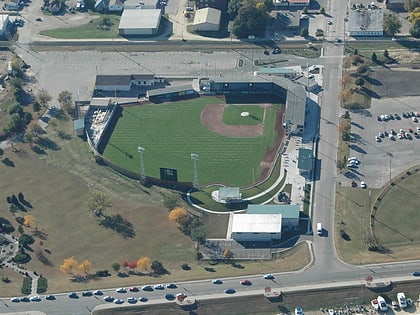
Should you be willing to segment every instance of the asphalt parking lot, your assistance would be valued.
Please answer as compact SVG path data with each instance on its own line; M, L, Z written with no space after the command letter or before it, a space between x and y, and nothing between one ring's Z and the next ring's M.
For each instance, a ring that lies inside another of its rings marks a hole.
M349 168L344 174L346 184L350 185L353 180L360 184L360 181L365 181L368 187L379 188L383 186L390 178L419 163L420 145L420 136L416 137L415 133L417 127L420 127L420 122L414 123L411 118L403 118L401 113L409 111L420 111L419 103L420 97L406 97L404 98L394 99L390 98L377 100L372 100L372 105L370 109L351 113L352 124L351 129L351 134L350 157L356 157L362 163L356 168ZM381 138L381 142L377 142L375 138L379 133L393 129L398 133L400 129L404 129L407 133L409 128L413 129L412 139L399 139L396 135L394 141L386 137ZM385 114L397 114L401 115L401 120L394 119L386 122L377 120L378 115Z

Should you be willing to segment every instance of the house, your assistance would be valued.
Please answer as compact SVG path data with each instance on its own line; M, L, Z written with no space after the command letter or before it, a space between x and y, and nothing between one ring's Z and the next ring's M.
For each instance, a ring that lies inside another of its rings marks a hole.
M0 32L0 37L5 37L8 29L9 22L9 15L7 14L0 14L0 27L1 25Z
M129 9L156 9L158 8L157 4L158 4L157 0L145 0L141 1L137 0L126 0L123 5L124 9L124 10Z
M386 0L385 3L386 8L395 12L405 12L407 11L404 6L404 5L406 1L402 0Z
M20 8L20 4L19 6L18 0L6 0L4 5L4 9L6 10L13 11L18 11Z
M193 25L195 31L218 31L220 26L221 15L221 11L217 9L211 8L204 8L196 11L195 13Z
M205 8L212 8L217 9L222 11L226 11L228 7L228 0L196 0L196 10L202 9Z
M352 8L349 12L347 34L349 36L383 36L383 10L378 8Z
M119 34L125 36L134 36L155 35L158 33L161 17L161 9L128 9L123 11L120 21L119 26Z
M249 214L282 214L282 221L281 223L282 227L282 231L287 230L296 229L299 227L300 209L300 205L277 205L273 204L261 205L248 205L246 213Z
M235 213L231 213L229 219L228 235L227 236L228 239L233 239L240 242L247 241L256 241L254 242L278 240L281 239L282 215L280 214L257 214Z

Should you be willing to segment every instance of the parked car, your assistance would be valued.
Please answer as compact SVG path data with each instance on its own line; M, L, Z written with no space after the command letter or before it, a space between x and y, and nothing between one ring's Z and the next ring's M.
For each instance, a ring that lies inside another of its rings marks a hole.
M153 291L153 287L150 285L146 285L142 287L142 290L147 291Z
M121 304L125 302L121 299L117 299L113 302L116 304Z
M166 285L166 288L173 289L177 288L177 285L174 283L170 283Z
M275 278L274 275L270 274L266 274L266 276L265 274L263 278L266 279L271 280Z
M297 307L295 307L295 315L303 315L303 309L299 306Z
M249 280L241 280L240 283L242 285L246 285L247 286L252 285L252 282Z
M104 301L109 302L113 302L114 301L114 297L112 296L105 296L104 299Z
M37 20L35 21L41 22L44 20L40 17L39 17L35 19Z
M10 301L13 302L20 302L20 299L17 297L13 297L13 299L12 297Z
M156 290L163 290L165 287L161 284L157 284L159 285L155 285L154 288Z
M39 296L35 295L35 296L30 297L30 301L38 302L42 300L41 299Z
M216 279L211 282L214 284L222 284L223 282L223 281L219 279Z
M380 137L378 136L375 137L376 142L381 142L382 141Z
M103 295L103 292L100 290L96 290L92 293L95 295Z
M415 117L412 117L412 121L417 123L418 121L419 120Z
M28 297L22 297L18 299L21 301L19 302L29 302L30 301Z
M83 298L84 297L92 296L94 294L90 291L83 291L82 294Z
M235 289L231 288L226 288L224 292L227 294L234 294L236 292Z
M401 120L401 118L398 114L394 114L395 119L397 120Z
M281 49L277 47L273 49L272 54L280 54L281 53Z
M148 298L146 297L139 297L138 301L139 300L141 302L147 302L148 300Z
M117 291L115 292L120 293L126 293L127 292L126 288L119 288L115 290Z
M72 299L78 298L78 297L77 293L73 292L69 293L68 296L70 298L74 298Z
M129 290L131 292L138 292L139 290L139 288L137 287L130 287Z
M47 300L55 300L56 299L54 295L46 295L45 298Z
M174 300L175 299L175 295L171 293L167 293L166 295L165 293L165 298L168 300Z
M134 297L128 297L127 300L127 302L133 304L137 302L137 299Z
M360 186L360 187L365 189L366 187L367 189L367 184L363 181L361 181Z

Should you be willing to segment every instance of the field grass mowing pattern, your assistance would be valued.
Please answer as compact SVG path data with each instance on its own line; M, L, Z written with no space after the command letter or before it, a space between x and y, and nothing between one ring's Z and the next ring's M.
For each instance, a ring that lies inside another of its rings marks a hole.
M267 148L274 144L277 134L275 130L276 116L276 108L267 108L266 120L263 136L252 138L232 138L221 136L210 131L203 127L200 121L201 110L209 103L222 102L215 98L203 98L189 101L157 105L148 105L125 108L105 149L104 156L111 161L132 171L139 172L139 154L136 147L141 146L145 148L144 159L145 169L148 176L159 177L159 167L177 168L179 181L193 181L193 165L190 154L195 153L199 154L198 169L200 183L223 182L231 185L242 186L252 181L253 176L258 177L261 172L259 165Z

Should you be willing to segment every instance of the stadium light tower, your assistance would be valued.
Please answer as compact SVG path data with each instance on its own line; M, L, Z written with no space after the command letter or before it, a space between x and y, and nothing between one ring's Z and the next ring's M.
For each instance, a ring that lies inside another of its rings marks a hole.
M193 187L196 188L198 187L199 183L198 173L197 166L197 161L199 157L199 155L194 153L191 153L191 159L193 160L194 168L194 174Z
M146 175L145 171L143 155L145 151L145 148L140 146L138 147L138 151L140 154L140 176L141 180L145 180L146 179Z

